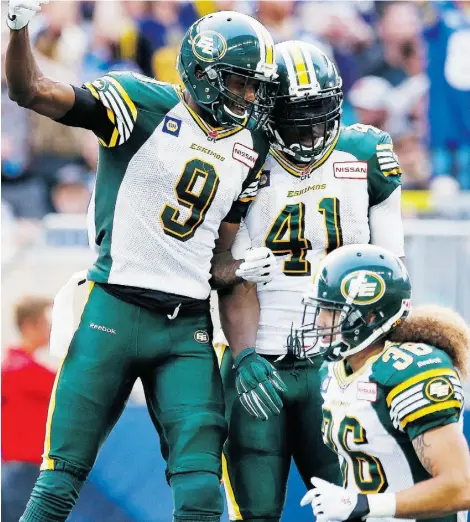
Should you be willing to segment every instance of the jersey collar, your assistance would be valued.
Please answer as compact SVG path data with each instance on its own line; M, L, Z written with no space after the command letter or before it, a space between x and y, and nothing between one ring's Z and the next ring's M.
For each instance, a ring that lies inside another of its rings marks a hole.
M337 380L340 387L345 388L366 372L377 359L383 355L384 350L376 354L371 356L360 369L353 373L347 376L344 360L334 363L333 370L335 376Z
M287 156L283 153L277 150L272 147L270 149L270 154L285 170L291 174L296 177L301 177L303 174L311 172L319 167L324 164L334 150L339 138L341 131L340 131L332 143L323 157L317 161L311 163L306 166L300 166L296 164L289 160Z
M207 136L209 140L217 141L224 138L231 136L245 129L241 126L225 128L221 127L213 127L206 122L186 103L182 97L181 98L182 104L187 110L194 121Z

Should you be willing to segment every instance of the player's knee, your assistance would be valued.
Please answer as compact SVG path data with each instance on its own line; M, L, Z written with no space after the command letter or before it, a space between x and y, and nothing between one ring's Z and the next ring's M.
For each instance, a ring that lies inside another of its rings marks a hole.
M85 480L85 477L80 477L69 471L46 470L41 472L32 491L30 499L20 522L41 521L60 522L65 521L76 503L80 490Z
M183 522L219 522L221 516L223 511L223 502L220 487L219 477L216 474L208 472L188 472L173 475L170 480L170 484L172 488L174 503L174 520Z

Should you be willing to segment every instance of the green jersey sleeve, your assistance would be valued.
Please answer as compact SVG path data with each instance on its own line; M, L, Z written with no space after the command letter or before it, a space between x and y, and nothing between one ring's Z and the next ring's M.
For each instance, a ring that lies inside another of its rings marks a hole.
M386 404L392 421L395 428L406 433L411 440L423 433L433 428L459 421L463 407L463 392L459 375L448 355L443 351L429 345L421 343L405 343L403 344L391 344L381 357L382 375L385 379L384 388Z
M138 123L139 113L143 111L166 113L178 103L180 94L178 87L155 80L133 72L110 72L92 82L88 82L83 85L106 109L107 116L111 123L113 131L108 139L99 138L100 144L105 147L110 148L121 145L128 141Z
M258 156L254 166L250 169L249 173L242 186L242 191L224 219L224 221L231 223L240 223L242 219L246 216L248 210L251 202L255 200L258 189L262 171L262 169L269 151L269 143L266 137L263 135L260 137L253 137L254 146Z
M401 184L401 170L398 159L393 150L393 144L390 135L375 127L362 124L355 124L350 126L342 128L336 150L347 152L358 159L358 161L367 162L367 173L369 200L370 207L380 204L389 197L392 192Z
M385 201L396 188L401 185L401 177L402 173L398 159L393 149L393 145L391 137L386 132L381 132L378 140L375 146L375 151L368 161L368 187L370 206L374 206Z

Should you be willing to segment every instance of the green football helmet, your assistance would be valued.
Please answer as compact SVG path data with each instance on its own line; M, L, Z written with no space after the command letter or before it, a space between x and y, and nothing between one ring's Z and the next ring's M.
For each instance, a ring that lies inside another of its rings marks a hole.
M278 86L276 80L276 66L274 54L274 44L271 36L265 27L252 17L232 11L222 11L205 16L194 23L189 29L183 39L177 62L177 68L186 88L198 105L211 114L218 124L225 126L239 125L255 130L264 126L274 105ZM247 100L248 92L254 93L253 100Z
M276 103L268 122L267 129L272 146L298 163L309 163L319 160L327 152L339 133L343 99L342 82L334 64L325 54L312 44L299 41L287 41L276 45L275 49L279 87Z
M330 361L343 359L366 348L393 330L409 314L411 298L411 284L406 268L400 259L385 249L372 245L350 245L338 248L331 253L321 262L311 290L306 295L303 302L304 312L301 326L289 340L290 348L301 358L322 354ZM322 311L331 312L323 315Z

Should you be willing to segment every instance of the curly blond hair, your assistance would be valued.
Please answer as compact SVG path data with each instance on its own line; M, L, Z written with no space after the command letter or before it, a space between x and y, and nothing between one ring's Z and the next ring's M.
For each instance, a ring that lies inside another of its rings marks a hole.
M459 371L465 380L468 376L470 360L470 330L464 319L456 311L437 305L423 305L412 309L407 319L400 324L390 335L388 339L394 342L420 342L429 344L441 349L449 355L454 365Z

